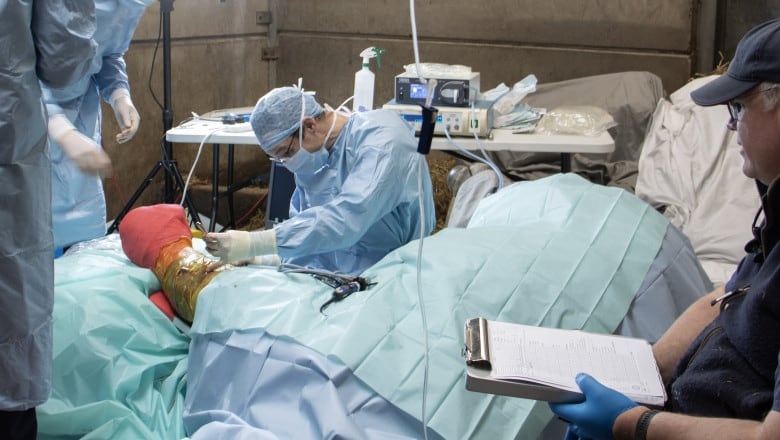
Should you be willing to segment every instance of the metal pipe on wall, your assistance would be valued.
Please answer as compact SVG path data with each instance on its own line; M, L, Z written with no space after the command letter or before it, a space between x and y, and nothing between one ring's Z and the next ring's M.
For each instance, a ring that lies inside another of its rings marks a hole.
M701 0L699 4L699 11L696 26L696 44L694 48L695 52L695 70L699 73L710 73L716 66L716 29L718 5L719 0Z
M268 6L271 16L271 21L268 26L268 47L272 48L276 51L277 57L268 58L268 90L277 87L277 65L279 45L278 36L278 0L268 0Z

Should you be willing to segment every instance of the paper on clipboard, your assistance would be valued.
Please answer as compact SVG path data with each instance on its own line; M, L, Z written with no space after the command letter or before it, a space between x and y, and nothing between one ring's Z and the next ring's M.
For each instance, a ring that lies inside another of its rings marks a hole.
M467 379L467 389L477 391L550 401L574 401L582 397L575 382L576 375L581 372L588 373L603 384L624 394L633 400L647 405L662 406L666 399L666 393L649 343L642 339L572 330L539 327L487 320L479 318L467 322L473 333L479 330L482 353L488 359L476 364L470 361L469 339L466 341Z

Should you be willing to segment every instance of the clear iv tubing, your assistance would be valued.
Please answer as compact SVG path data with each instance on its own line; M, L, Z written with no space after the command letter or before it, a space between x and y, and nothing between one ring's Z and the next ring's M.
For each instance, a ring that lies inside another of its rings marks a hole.
M415 8L415 0L410 0L410 17L412 32L414 56L415 56L415 65L417 77L424 83L427 85L426 102L426 107L430 107L433 99L433 90L436 85L436 79L426 80L423 75L423 71L420 62L416 23Z
M450 135L445 124L444 129L445 135L449 142L465 155L477 161L487 165L496 173L498 180L498 190L502 189L504 184L503 175L494 163L488 159L486 159L487 153L483 147L477 134L475 132L474 135L476 144L485 157L484 158L472 153L456 142Z
M424 373L422 395L422 420L423 436L424 440L428 440L427 425L427 414L426 407L429 367L429 348L427 319L425 311L422 289L422 260L423 238L425 234L425 215L423 193L423 181L422 176L424 171L423 167L424 157L418 161L418 200L420 208L420 221L421 223L417 262L417 287L419 307L422 320L424 339ZM416 70L418 77L423 81L422 70L420 65L415 13L415 4L414 0L410 0L410 14ZM426 106L430 107L433 94L431 89L436 83L428 84L428 91L426 101Z
M502 189L504 184L504 177L494 162L490 158L483 146L476 131L473 132L476 145L482 153L484 160L469 152L464 148L454 142L447 131L446 125L444 126L445 134L449 140L449 141L468 156L489 166L497 175L497 190ZM476 111L475 109L478 92L475 87L469 87L470 93L474 94L474 99L471 104L471 119L474 120Z
M208 139L214 134L222 130L222 126L209 132L202 140L200 144L195 158L193 164L188 173L187 177L186 182L182 191L182 198L180 204L182 207L185 202L188 189L192 175L200 158L203 148ZM216 219L210 219L213 223Z
M423 178L425 158L423 155L418 162L418 168L417 172L418 176L418 200L420 212L420 236L418 249L416 273L417 277L416 280L419 306L422 321L424 340L424 373L422 403L422 416L423 434L424 440L427 440L427 423L426 408L429 362L429 343L427 319L424 305L422 285L422 254L425 231L425 212L423 192Z

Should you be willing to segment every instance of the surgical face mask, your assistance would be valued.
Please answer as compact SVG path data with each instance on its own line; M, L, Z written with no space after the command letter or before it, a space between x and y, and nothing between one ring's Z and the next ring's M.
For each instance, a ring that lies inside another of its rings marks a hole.
M313 174L320 170L327 162L329 154L326 145L330 136L334 129L337 117L336 113L326 104L326 108L332 112L332 123L319 149L313 153L309 152L302 147L291 157L283 162L284 166L293 173L302 174ZM299 146L302 142L302 131L299 131Z
M326 165L329 154L326 145L331 134L335 126L337 116L331 107L325 103L326 109L332 112L332 123L319 149L313 153L310 152L301 147L303 140L303 130L299 129L299 150L291 157L281 163L290 171L297 174L314 174ZM302 109L301 116L301 122L303 120L305 112L305 101L302 93L302 100L301 105Z
M296 174L313 174L323 168L327 161L328 157L328 150L322 147L313 153L301 148L288 159L284 160L282 163L287 169Z

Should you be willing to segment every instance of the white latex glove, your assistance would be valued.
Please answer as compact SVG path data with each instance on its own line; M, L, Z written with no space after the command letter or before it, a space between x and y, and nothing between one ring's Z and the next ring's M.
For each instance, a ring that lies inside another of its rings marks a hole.
M123 88L118 88L110 95L109 102L114 111L116 119L121 131L115 136L118 143L124 143L130 140L136 133L140 124L140 116L137 110L133 104L128 90Z
M48 134L61 148L67 157L75 163L82 172L92 175L98 175L102 177L109 177L112 173L112 166L110 158L102 148L90 138L80 133L65 116L60 114L52 116L48 121Z
M222 233L209 233L204 238L207 251L224 262L241 262L251 260L252 257L277 253L276 237L274 229L254 231L229 231Z
M270 266L277 267L281 265L281 260L279 256L275 254L268 254L266 255L262 255L253 257L249 264L264 266Z

